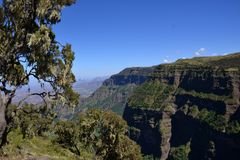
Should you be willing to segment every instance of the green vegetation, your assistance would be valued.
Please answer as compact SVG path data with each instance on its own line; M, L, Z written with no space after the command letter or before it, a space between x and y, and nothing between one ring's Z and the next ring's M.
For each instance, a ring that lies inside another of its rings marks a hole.
M238 53L234 53L236 54L230 54L225 56L221 56L203 57L197 57L190 59L181 59L177 61L175 61L177 62L172 64L175 65L181 65L188 66L186 65L194 66L192 65L203 66L220 67L224 67L225 69L229 68L228 69L238 68L240 66L238 65L240 62L240 54Z
M143 158L143 160L155 160L156 158L152 155L145 155Z
M174 87L170 85L165 84L157 80L153 81L147 82L140 86L135 89L133 94L130 98L128 102L129 106L134 107L142 108L155 109L160 109L158 110L164 109L165 105L166 107L167 99L170 97L174 90Z
M240 134L240 126L239 122L235 120L233 121L229 121L224 115L220 115L216 113L213 111L208 111L207 109L203 109L199 111L198 107L197 106L193 106L189 107L189 105L187 111L187 115L199 120L203 123L208 125L214 129L214 130L222 132L226 132L228 134Z
M237 121L233 121L229 122L227 127L226 128L226 132L229 134L239 134L240 136L240 123Z
M9 132L8 143L2 150L2 156L8 157L12 159L32 157L47 157L51 159L82 159L87 160L93 159L104 160L110 160L114 159L119 160L124 159L141 160L142 158L140 148L136 143L129 139L127 135L128 127L125 121L119 116L112 112L94 109L86 111L86 112L79 115L78 120L74 121L61 121L54 123L52 114L46 111L42 112L43 108L30 105L26 105L21 109L15 111L14 120L9 127Z
M190 143L185 144L187 145L182 145L178 147L172 147L170 152L169 159L172 160L188 160L188 155L190 152Z
M51 92L45 90L41 93L30 93L26 98L34 95L39 96L45 101L47 105L56 100L64 102L70 105L76 105L78 102L78 95L72 89L72 85L75 81L75 77L71 70L74 58L74 54L70 44L63 45L58 42L52 29L54 25L61 21L61 12L64 7L72 5L76 0L52 0L39 0L35 1L29 0L3 0L0 6L0 88L0 132L1 146L3 146L6 142L8 130L6 129L9 122L5 117L5 114L9 108L11 102L15 95L16 90L29 83L30 79L35 79L40 83L42 88L47 84L53 88ZM22 100L19 104L21 105Z
M152 74L154 71L155 67L154 66L152 67L137 67L127 68L120 72L118 75L128 76L131 75L148 76L152 76Z
M17 128L21 129L23 136L23 138L28 137L30 138L36 136L42 136L43 134L51 129L51 125L55 116L51 109L46 108L46 106L41 106L27 105L27 104L20 109L16 109L14 113L16 114L11 118L13 119L9 125L10 128L8 129L11 130L13 128ZM12 105L12 108L17 107ZM12 115L8 115L9 118Z
M224 131L227 125L227 120L223 115L219 115L212 111L208 111L207 109L203 109L199 112L198 117L198 119L202 122L207 124L213 128L214 129L218 131Z
M195 106L190 107L187 114L194 118L197 118L198 114L199 116L199 111L197 106L193 105Z
M117 85L110 86L106 86L104 85L98 89L95 93L93 97L90 97L86 99L83 103L79 105L79 108L83 109L85 108L89 108L89 109L93 108L97 108L108 109L113 111L119 115L122 115L127 101L127 99L132 93L136 86L135 84L126 84L128 85L116 86Z
M138 160L141 159L141 155L140 148L132 141L126 135L128 127L125 121L122 120L119 116L112 112L106 112L99 110L90 110L85 113L81 114L77 122L59 122L56 126L57 142L68 148L72 151L78 155L82 156L82 148L86 149L90 153L98 159L110 160L115 159L134 159Z
M7 129L9 135L7 139L7 144L2 149L2 156L6 157L10 159L21 159L35 157L46 157L54 160L61 159L66 160L79 159L76 155L69 150L64 148L57 143L53 143L55 135L53 133L53 122L55 115L51 109L46 108L46 106L41 106L29 105L25 104L22 108L18 108L14 105L10 105L7 115L8 119L11 119Z
M189 91L187 91L182 88L177 88L175 94L176 95L183 95L185 94L200 98L205 99L209 99L215 101L221 101L227 104L239 104L239 99L233 98L232 95L226 96L221 96L211 93L209 93L197 92L193 90Z
M3 0L0 9L0 129L1 155L9 159L25 159L43 157L51 159L62 159L66 160L83 159L89 160L93 159L100 160L143 160L139 146L127 137L127 133L129 128L124 120L113 112L94 109L83 112L72 121L58 121L51 105L77 106L80 96L73 91L72 85L75 81L75 77L71 70L74 59L74 53L70 44L63 45L59 43L53 30L53 25L58 24L61 20L62 9L75 3L75 0ZM233 95L221 96L209 93L201 93L193 91L186 91L180 88L176 90L177 86L169 85L172 79L178 74L174 83L178 84L177 79L181 79L181 72L187 70L191 72L191 78L198 77L204 77L214 73L218 76L224 76L228 72L240 71L240 54L232 54L227 56L207 57L201 57L179 60L175 63L145 68L129 68L119 73L121 85L115 85L112 81L110 86L102 86L90 99L86 99L80 111L90 108L98 108L111 109L121 115L127 101L130 107L141 108L174 113L176 109L172 103L176 94L187 94L204 99L209 99L215 101L222 101L226 104L239 104L238 88L234 88ZM239 135L240 131L239 121L230 121L224 116L205 109L199 110L198 106L190 106L186 105L179 110L215 130L222 133ZM43 91L42 93L30 93L16 106L11 104L17 89L29 84L31 78L38 81ZM190 149L190 143L170 149L170 159L177 160L187 160ZM23 105L24 101L31 96L40 96L43 100L42 106ZM158 122L160 123L159 136L168 134L171 130L164 128L163 122L170 128L170 115L166 122L163 115ZM129 127L133 134L138 135L143 133L138 128ZM215 153L215 142L209 142L209 152ZM144 116L137 115L132 118L136 121ZM150 78L153 79L137 87L137 85ZM146 116L149 124L154 121ZM46 89L44 85L49 85L51 91ZM143 159L151 159L155 157L147 156ZM149 135L143 135L144 139ZM151 134L151 130L147 132Z
M18 129L9 133L8 140L9 143L5 146L2 148L3 156L9 159L9 160L20 159L24 159L34 157L46 157L50 159L51 160L74 160L81 159L73 153L67 149L62 147L59 145L52 142L49 138L45 137L34 136L33 138L23 138L23 136L22 132Z
M228 120L224 115L220 115L213 111L210 111L204 108L205 109L199 110L198 107L196 105L192 106L185 105L181 110L187 115L193 117L191 118L197 119L202 123L209 125L212 128L217 131L224 132L228 124Z

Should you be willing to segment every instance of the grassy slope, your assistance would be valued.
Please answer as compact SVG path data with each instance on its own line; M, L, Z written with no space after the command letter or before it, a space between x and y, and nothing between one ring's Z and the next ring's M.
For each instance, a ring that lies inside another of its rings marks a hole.
M219 67L230 68L238 68L240 64L240 53L233 53L235 54L224 55L226 56L221 56L203 57L197 57L190 59L181 59L176 61L173 65L198 65Z
M3 150L4 155L7 155L3 158L0 158L1 159L7 159L11 160L18 159L39 158L48 158L52 160L69 160L80 159L77 156L68 150L64 148L59 145L53 143L47 138L39 137L35 137L31 139L24 139L23 140L21 132L17 130L10 133L8 138L9 142L9 144L4 147Z

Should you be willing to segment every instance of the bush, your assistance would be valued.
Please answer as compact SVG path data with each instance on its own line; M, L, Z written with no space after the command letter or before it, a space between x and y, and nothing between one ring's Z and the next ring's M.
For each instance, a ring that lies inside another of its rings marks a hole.
M57 134L57 138L56 140L59 144L63 144L62 145L78 155L80 155L81 145L80 141L79 128L74 122L68 121L61 121L57 123L55 127L55 133Z
M170 154L169 157L170 160L188 160L188 155L190 151L190 144L185 144L187 145L182 145L178 147L171 148Z
M227 125L227 120L223 115L219 115L212 111L209 111L205 109L202 109L199 114L198 117L199 118L201 122L206 123L214 129L218 131L224 131Z
M240 125L238 121L233 121L229 123L226 130L228 134L240 134Z
M51 112L51 109L49 109L44 106L37 106L25 104L22 108L18 108L17 110L17 107L13 105L7 114L7 118L8 117L10 122L9 125L9 130L11 130L11 128L20 128L24 138L26 137L31 138L35 136L43 136L43 133L49 131L51 127L51 125L55 116L53 112Z
M189 108L188 115L189 115L194 118L198 116L199 112L198 107L197 106L193 106Z
M90 152L98 159L110 160L115 159L117 160L126 159L138 160L142 158L141 156L140 147L134 142L128 138L126 134L128 127L125 121L121 117L114 113L109 111L105 112L101 110L94 109L90 110L85 113L80 114L78 122L60 122L56 125L56 129L55 133L58 135L57 142L66 146L76 153L76 154L81 155L81 151L84 149Z

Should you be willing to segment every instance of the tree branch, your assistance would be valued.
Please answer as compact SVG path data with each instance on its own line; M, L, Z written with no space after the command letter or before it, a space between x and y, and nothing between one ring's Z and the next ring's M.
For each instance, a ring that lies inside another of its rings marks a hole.
M22 103L30 97L33 96L37 96L41 97L45 104L47 105L47 103L45 99L45 96L48 94L45 92L41 92L43 93L33 93L29 94L24 98L21 100L19 102L17 106L19 108L21 108Z
M37 96L41 97L41 98L48 107L48 104L45 98L47 97L50 98L56 98L59 93L53 94L50 93L52 92L42 92L40 93L31 93L29 94L21 100L19 102L17 106L19 108L21 108L22 103L30 97L33 96Z

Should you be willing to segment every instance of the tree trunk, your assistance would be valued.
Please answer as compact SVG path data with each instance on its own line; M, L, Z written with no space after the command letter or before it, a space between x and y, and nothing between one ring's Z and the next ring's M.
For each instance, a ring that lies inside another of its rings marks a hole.
M7 137L9 132L7 130L6 128L2 136L2 140L0 146L1 149L4 145L8 144Z
M5 100L0 93L0 133L1 145L1 147L3 143L6 143L6 132L5 134L7 125L5 114L6 110L6 104Z

